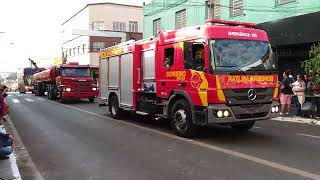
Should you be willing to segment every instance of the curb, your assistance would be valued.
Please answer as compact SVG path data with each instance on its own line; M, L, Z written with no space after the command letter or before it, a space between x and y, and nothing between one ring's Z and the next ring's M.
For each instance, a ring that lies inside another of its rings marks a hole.
M287 122L291 122L305 124L316 125L320 125L320 120L308 118L298 117L276 117L278 118L273 118L270 120L278 121Z
M13 179L16 180L21 180L21 176L20 172L18 168L16 156L16 151L14 150L13 151L9 156L9 159L8 159L10 163L11 173ZM3 131L5 133L7 133L7 128L4 128ZM12 148L14 149L14 146L13 144ZM5 118L8 119L8 117ZM0 178L1 180L3 179L1 178ZM11 134L10 132L9 134Z
M17 170L19 166L20 173L23 174L23 179L32 180L44 180L31 158L26 149L12 121L8 115L6 118L7 122L6 124L6 128L9 134L11 134L14 138L15 142L13 147L17 158L16 164L17 166Z

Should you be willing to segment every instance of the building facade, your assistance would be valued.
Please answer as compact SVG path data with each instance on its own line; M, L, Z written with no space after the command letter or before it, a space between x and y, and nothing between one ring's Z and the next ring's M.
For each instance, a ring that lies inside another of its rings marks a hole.
M234 21L257 23L259 28L267 31L271 44L276 52L279 64L280 73L288 68L298 72L302 71L300 67L302 62L308 58L310 47L313 43L320 42L320 35L315 30L320 27L320 0L154 0L150 3L144 5L144 37L157 36L159 31L163 31L171 29L178 29L185 26L202 25L207 18L211 18Z
M204 24L207 18L247 22L260 23L311 13L320 11L320 1L310 0L266 0L262 1L254 0L153 0L151 3L144 5L144 37L156 36L158 31L181 28L181 27L188 26L199 25Z
M62 24L62 37L63 41L62 48L62 55L67 61L78 62L81 64L89 64L94 66L98 66L99 58L98 52L100 48L108 47L119 43L125 41L133 39L137 40L142 38L143 24L143 8L140 6L129 5L110 3L96 3L94 4L89 4L75 14L64 22Z

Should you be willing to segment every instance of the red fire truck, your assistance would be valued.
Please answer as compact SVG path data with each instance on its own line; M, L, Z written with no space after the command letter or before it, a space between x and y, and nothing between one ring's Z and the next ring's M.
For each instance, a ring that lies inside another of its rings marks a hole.
M278 79L276 65L273 54L266 32L254 28L256 24L208 19L204 25L169 31L160 33L159 38L150 38L138 41L123 43L100 51L100 93L99 102L109 106L109 110L113 118L119 118L122 111L131 111L142 114L156 115L156 119L163 118L169 119L177 135L187 137L193 136L199 128L197 127L213 124L221 124L228 125L237 130L249 130L257 120L268 119L277 116L279 111L278 94Z
M35 74L34 74L33 78L35 95L38 96L43 96L47 91L47 97L52 100L55 99L59 99L63 102L68 99L72 100L76 100L84 98L88 98L90 102L94 102L94 100L97 95L97 87L94 85L93 80L90 74L90 65L80 65L76 62L68 62L70 63L55 66Z

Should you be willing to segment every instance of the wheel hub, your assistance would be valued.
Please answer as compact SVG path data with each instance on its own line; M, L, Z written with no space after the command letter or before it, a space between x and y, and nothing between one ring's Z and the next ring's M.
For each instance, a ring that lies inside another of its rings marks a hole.
M181 109L177 111L176 112L174 115L174 121L175 125L179 130L183 130L186 127L187 123L187 119L186 121L187 116L185 110Z

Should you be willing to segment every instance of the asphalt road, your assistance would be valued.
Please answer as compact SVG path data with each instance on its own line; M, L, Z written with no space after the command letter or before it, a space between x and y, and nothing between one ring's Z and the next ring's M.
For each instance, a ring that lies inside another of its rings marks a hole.
M84 179L125 180L190 180L208 180L271 179L291 180L312 179L320 179L320 126L286 122L272 121L261 121L248 133L238 133L229 128L216 126L205 128L197 139L188 139L180 138L172 134L169 125L145 120L140 117L128 117L120 121L114 120L108 115L106 107L100 107L95 103L84 102L63 104L55 101L50 101L44 97L36 97L31 94L11 94L7 99L11 111L10 116L25 146L38 170L44 179Z

